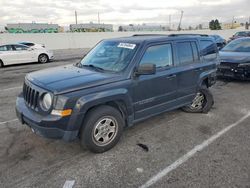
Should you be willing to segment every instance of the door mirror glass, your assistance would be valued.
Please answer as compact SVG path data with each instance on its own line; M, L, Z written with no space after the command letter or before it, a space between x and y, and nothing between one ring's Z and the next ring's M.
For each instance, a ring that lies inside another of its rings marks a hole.
M136 72L136 75L148 75L155 74L156 72L156 66L157 65L148 63L146 64L147 63L143 64L139 65L139 66Z

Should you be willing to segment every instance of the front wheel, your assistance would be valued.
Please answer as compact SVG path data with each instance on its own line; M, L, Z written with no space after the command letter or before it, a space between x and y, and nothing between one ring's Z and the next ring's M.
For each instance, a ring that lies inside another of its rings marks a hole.
M95 153L101 153L106 151L110 149L115 146L118 142L122 134L124 126L124 120L122 117L121 113L116 109L110 106L103 105L103 106L98 107L91 110L87 115L83 125L82 128L80 135L80 141L82 146L86 146L89 150Z
M191 104L182 108L184 112L199 113L207 113L212 107L214 103L213 95L207 87L203 86L197 93Z
M40 56L39 54L38 61L38 62L44 64L42 63L47 63L49 60L48 56L45 54L41 54Z

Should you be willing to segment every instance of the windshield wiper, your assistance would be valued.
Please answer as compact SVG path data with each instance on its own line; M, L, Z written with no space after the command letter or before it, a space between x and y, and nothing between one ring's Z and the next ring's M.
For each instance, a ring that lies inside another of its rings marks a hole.
M89 67L99 71L104 71L104 69L100 67L94 66L96 65L88 64L81 64L81 67Z

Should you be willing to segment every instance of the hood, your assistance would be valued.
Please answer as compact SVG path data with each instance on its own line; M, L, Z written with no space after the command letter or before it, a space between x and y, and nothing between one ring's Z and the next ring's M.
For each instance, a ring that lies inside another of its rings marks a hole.
M71 65L66 65L68 66L63 66L52 68L42 70L30 73L26 76L26 79L30 81L34 84L43 88L51 91L55 93L61 93L68 92L80 89L83 89L96 86L105 84L117 81L121 79L121 75L109 73L97 72L93 70L83 68L79 68L75 66Z
M221 62L238 63L250 63L250 53L244 52L232 52L220 51L219 54Z

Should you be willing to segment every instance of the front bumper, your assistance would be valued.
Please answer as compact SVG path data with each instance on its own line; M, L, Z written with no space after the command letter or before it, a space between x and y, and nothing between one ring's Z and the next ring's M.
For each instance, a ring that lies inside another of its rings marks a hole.
M250 80L250 66L243 66L239 67L233 66L235 67L229 66L220 66L218 67L217 76L220 77L231 78L243 80Z
M66 141L70 141L76 139L78 136L79 130L64 130L57 127L59 125L65 124L65 120L59 116L55 116L49 115L45 117L40 115L27 107L23 98L21 94L17 97L16 104L16 113L18 118L22 124L25 124L31 128L33 132L41 136L48 138L62 139Z

